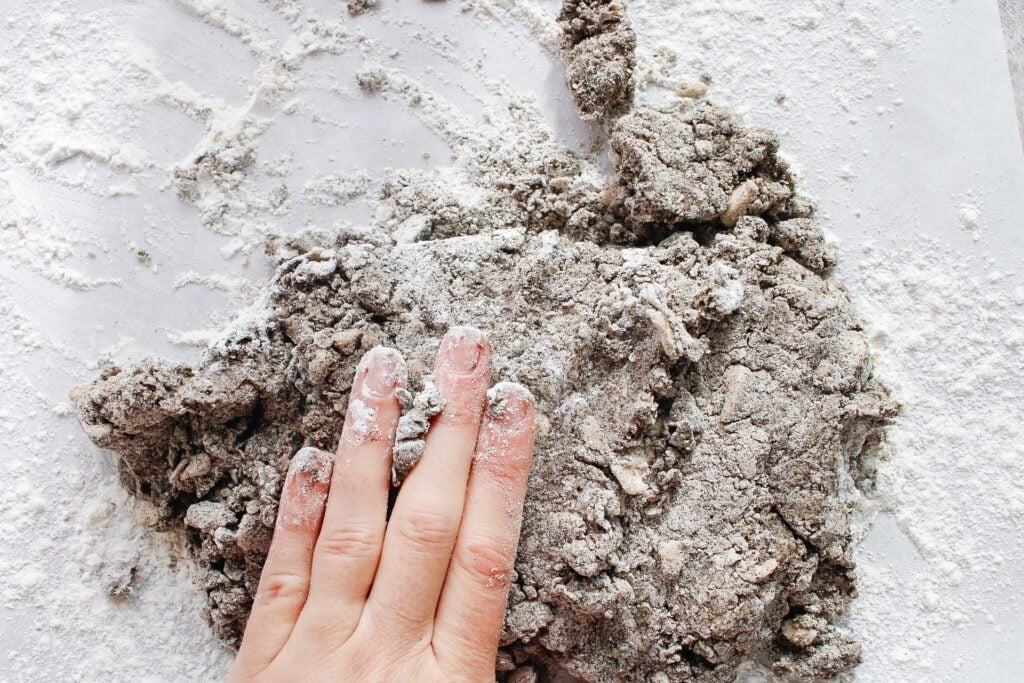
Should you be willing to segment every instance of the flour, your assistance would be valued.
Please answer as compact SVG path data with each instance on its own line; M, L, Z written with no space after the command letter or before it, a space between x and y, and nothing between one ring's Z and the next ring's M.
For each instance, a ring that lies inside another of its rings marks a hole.
M58 670L69 677L89 679L131 676L213 678L223 671L228 658L215 650L204 650L205 626L197 619L188 576L176 565L184 556L179 538L142 533L144 514L133 520L133 510L140 510L111 479L101 463L96 463L95 472L84 476L71 463L89 459L88 453L77 445L70 425L53 431L20 428L13 415L0 414L0 433L17 457L4 464L4 475L11 484L2 488L0 499L6 512L0 527L9 544L30 543L32 554L7 554L0 561L0 571L5 577L2 600L21 607L10 614L22 620L21 637L8 637L4 654L6 676L14 680L39 680ZM39 423L48 412L62 407L48 405L41 394L12 371L15 359L8 350L0 352L0 381L6 391L18 391L22 398L18 412ZM63 646L70 631L95 643L86 652ZM159 614L166 631L150 636L146 631L153 614ZM49 491L60 491L63 499L78 501L72 510L55 504L49 497ZM28 349L4 331L4 349ZM47 472L45 486L38 486L40 472ZM51 342L41 340L40 348L47 348Z
M351 433L354 441L358 443L363 442L370 438L373 434L375 429L377 412L374 408L367 406L364 401L358 399L354 399L349 402L348 413L351 418Z
M59 2L32 11L13 5L1 26L11 54L0 59L0 384L12 405L0 406L0 429L14 455L3 460L5 607L15 610L6 633L25 633L24 639L8 638L7 674L17 681L52 677L86 679L219 679L231 659L212 644L188 579L181 536L144 533L140 526L158 521L153 509L110 485L109 462L91 458L75 426L53 418L69 414L64 396L68 376L84 382L101 365L131 363L145 353L169 353L158 341L173 328L197 329L193 343L222 345L225 336L203 311L171 323L164 318L199 291L191 286L174 293L172 279L226 292L215 280L187 273L230 272L230 280L259 274L242 271L250 258L256 263L266 235L283 253L288 239L272 234L308 229L308 238L289 245L299 255L334 218L309 205L342 207L367 197L375 202L380 179L391 178L391 189L430 180L432 174L367 169L372 181L364 195L350 184L339 193L311 189L317 181L297 140L286 149L261 143L277 130L296 130L298 118L339 118L308 87L325 67L310 48L319 40L335 45L324 54L385 64L394 73L391 53L414 54L432 36L431 56L450 56L459 69L474 60L453 58L468 46L416 25L385 3L358 21L382 20L395 37L310 27L345 15L341 3L324 17L290 3L258 4L235 16L231 5L189 3L196 19L182 21L174 5L87 11ZM875 681L950 676L940 655L978 640L1009 651L1007 615L983 606L1013 594L1003 569L1020 557L1006 539L1014 537L1011 515L1020 510L1019 393L1006 382L1020 374L1019 275L977 259L966 267L960 249L914 237L905 247L880 250L859 275L844 250L843 276L872 323L868 332L887 381L906 405L891 457L876 463L879 481L871 507L899 510L894 529L921 561L913 582L887 566L890 548L860 550L860 596L849 625L864 644L865 669ZM684 5L636 0L627 13L637 35L635 85L639 102L663 105L672 93L749 103L751 118L781 133L784 147L815 172L801 186L862 185L874 176L880 160L862 155L846 138L873 136L882 128L912 123L899 75L921 58L916 24L936 13L948 21L950 8L852 2L833 13L802 2L782 11L761 2L693 2ZM211 252L217 261L194 263L204 257L193 213L176 213L155 188L166 187L175 165L187 170L208 150L207 128L230 129L242 118L257 150L253 165L243 168L239 204L218 215L221 200L237 190L203 186L186 200L224 237ZM481 35L495 38L485 56L492 58L519 21L555 54L562 47L556 4L509 1L463 3L479 15ZM1005 198L957 195L948 215L984 245L1002 232L997 218ZM456 176L441 174L434 190L447 189L465 203L448 203L469 217L476 198L485 209L501 208L507 226L538 214L507 208ZM390 231L395 220L409 245L445 231L445 220L423 220L417 210L393 209L378 218ZM650 492L652 468L639 459L615 461L607 474L631 498ZM440 132L450 112L462 117L458 132L481 130L481 136L503 139L501 105L495 121L454 108L423 119ZM406 98L384 88L388 114L460 79L421 72L412 81L427 82ZM583 214L577 236L626 244L634 234L615 222L597 227ZM600 217L604 173L585 165L572 179L576 196L599 194L593 213ZM811 254L799 255L800 244L818 244L821 262L834 261L834 246L774 232L772 244L810 264ZM655 554L661 571L682 572L686 549L675 539L659 545ZM531 102L513 90L541 89L532 73L530 82L508 86L487 84L487 102ZM141 281L130 272L138 244L167 279ZM780 633L805 644L818 627L802 617L786 622ZM197 61L182 62L177 72L166 56L212 48L214 70ZM498 666L523 682L537 674L534 665L519 665L506 650ZM527 602L512 617L516 628L527 633L544 612ZM347 77L329 83L342 96L341 109L357 106L358 86ZM184 23L195 41L153 45L151 38ZM729 310L735 300L728 276L705 311ZM679 449L693 441L689 421L669 436ZM118 326L125 317L109 306L138 311L137 328ZM314 168L345 179L360 174L318 162ZM403 140L384 143L389 166L407 163L392 156ZM188 234L191 251L164 243L176 234ZM240 326L262 320L265 303L248 312ZM947 358L971 358L966 371L950 369ZM90 310L90 325L76 324L72 311ZM156 294L151 300L124 299L140 288ZM920 305L920 292L935 290L938 302ZM600 430L586 429L586 438L600 450ZM118 211L132 216L123 226L110 227ZM433 159L447 160L447 149L429 147ZM525 150L537 144L537 137L517 137ZM531 128L545 130L553 126L540 115ZM130 240L130 263L116 261ZM852 531L860 535L867 518L859 515ZM49 316L66 319L67 329L56 328ZM975 210L960 222L961 202ZM161 145L144 134L158 129ZM946 351L949 339L957 340L957 352Z
M983 230L979 208L974 202L967 201L960 204L958 214L958 218L962 226L971 236L974 241L978 241L982 238Z
M248 282L247 280L232 278L216 274L201 274L194 271L186 271L178 274L174 280L174 287L179 288L191 285L200 285L212 289L230 292L237 290L245 286Z
M370 191L374 184L373 180L366 172L357 172L352 174L344 175L330 174L308 181L302 190L303 196L314 202L327 205L339 205L366 194Z
M1004 539L1013 537L1024 502L1024 416L1016 383L1024 369L1024 286L1019 273L1005 274L983 259L963 259L944 252L935 240L915 235L911 249L875 248L859 265L854 277L871 323L868 332L881 360L879 371L897 390L906 406L890 436L896 457L879 469L878 498L895 519L893 535L904 538L915 558L915 580L896 589L890 571L869 561L878 549L865 550L866 605L854 610L854 622L868 637L866 656L871 657L871 644L897 639L908 676L928 676L935 672L932 655L936 647L963 647L948 640L944 626L952 623L960 634L993 620L979 605L1017 590L1000 576L1007 558ZM909 624L898 616L915 605L924 605L928 617ZM979 583L969 583L968 576L984 577ZM946 488L951 479L958 482L954 490ZM910 319L921 321L904 331Z
M173 344L181 346L188 346L204 348L210 345L219 335L220 331L214 328L206 328L193 330L168 332L167 339Z

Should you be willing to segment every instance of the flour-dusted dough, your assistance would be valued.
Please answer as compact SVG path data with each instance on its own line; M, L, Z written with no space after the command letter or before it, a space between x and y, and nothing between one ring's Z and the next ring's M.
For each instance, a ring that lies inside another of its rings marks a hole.
M729 681L742 661L765 653L781 675L831 677L859 662L859 645L833 623L854 594L850 517L862 494L870 492L882 427L897 408L873 377L865 336L842 285L829 275L835 256L797 194L770 132L744 127L719 106L683 100L658 109L639 107L609 123L619 182L607 188L594 166L552 143L529 108L511 105L501 121L464 137L451 173L395 172L383 183L373 228L271 241L268 249L279 263L263 299L192 367L155 360L109 371L73 394L83 426L95 443L118 452L122 484L142 502L153 527L185 530L216 634L232 644L241 636L273 527L284 473L293 454L304 446L332 449L338 437L356 364L366 350L382 343L399 349L408 361L412 388L396 479L414 465L425 420L439 406L424 389L440 337L456 324L486 328L495 347L494 376L526 385L538 400L539 430L522 535L497 664L498 675L515 681L567 672L591 681ZM381 70L359 76L373 93L401 92L409 86Z

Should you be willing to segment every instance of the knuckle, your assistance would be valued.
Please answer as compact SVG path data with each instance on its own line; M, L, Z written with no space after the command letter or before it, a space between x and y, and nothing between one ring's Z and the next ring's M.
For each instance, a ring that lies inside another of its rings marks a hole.
M399 532L402 536L414 549L427 553L432 553L450 548L458 529L458 520L451 515L428 510L411 511L399 524Z
M514 549L507 544L495 539L472 539L458 545L455 552L455 560L470 577L483 587L499 592L509 589L514 562Z
M330 659L331 653L343 646L348 649L349 641L352 631L352 625L343 620L337 618L337 614L323 600L312 603L303 613L305 620L302 624L302 630L298 637L302 642Z
M438 655L442 668L450 676L449 680L470 681L484 683L494 679L494 652L498 650L500 637L499 628L480 627L476 624L464 624L462 628L446 629L438 648Z
M309 581L307 577L284 573L272 573L261 578L257 592L256 601L261 603L276 602L293 602L300 603L305 601L309 590Z
M421 611L408 609L410 596L404 593L400 594L390 593L367 602L354 638L357 639L361 635L368 645L368 654L371 660L375 657L381 661L398 662L416 653L424 652L430 649L433 619L424 617ZM386 651L389 656L380 660L381 651Z
M323 530L318 538L316 548L319 554L331 557L337 557L357 559L365 559L378 556L381 542L380 533L365 527L348 526Z

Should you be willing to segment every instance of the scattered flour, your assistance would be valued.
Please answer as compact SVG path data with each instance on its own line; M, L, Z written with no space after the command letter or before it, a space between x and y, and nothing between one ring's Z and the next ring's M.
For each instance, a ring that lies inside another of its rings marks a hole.
M981 214L978 206L974 202L964 202L959 205L958 216L959 221L962 226L971 236L974 241L979 241L983 233L983 225L981 221Z
M167 339L173 344L181 346L190 346L204 348L210 345L220 334L220 330L213 328L207 328L185 331L168 332Z
M1016 561L1018 549L1005 542L1017 536L1024 503L1024 406L1020 399L1019 377L1024 376L1024 280L1021 273L1002 272L987 260L951 254L940 241L918 235L911 238L909 247L872 249L857 268L853 285L869 323L868 333L880 361L878 371L898 394L905 407L890 434L891 458L879 468L878 502L898 526L888 537L902 536L912 542L913 581L901 580L878 559L884 547L865 548L860 564L864 584L862 599L853 610L853 627L866 638L865 657L872 661L872 644L899 642L906 678L942 675L933 663L936 648L955 648L967 655L971 650L956 642L982 630L997 650L1003 637L1012 643L1017 606L1005 605L1006 612L996 617L986 605L999 605L1019 590L1006 576L1006 565ZM919 612L922 617L909 621L901 615ZM1005 631L994 625L1001 622L1008 625Z

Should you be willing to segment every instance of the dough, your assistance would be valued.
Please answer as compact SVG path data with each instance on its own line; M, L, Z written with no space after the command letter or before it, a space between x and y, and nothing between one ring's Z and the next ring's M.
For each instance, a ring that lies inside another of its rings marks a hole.
M227 643L239 642L274 525L282 479L293 454L307 446L332 450L340 433L355 365L366 350L382 343L399 349L408 361L412 385L396 480L415 463L424 422L438 407L427 377L441 336L455 324L483 327L494 341L494 378L524 383L538 400L538 435L522 535L497 664L498 676L519 681L567 673L592 681L730 681L739 663L764 654L783 676L833 677L859 662L859 644L833 623L855 594L850 518L862 494L870 491L883 427L897 407L872 375L867 342L845 290L829 272L837 258L799 197L770 132L744 127L719 106L682 99L662 108L638 107L609 124L618 182L606 188L594 166L552 143L525 107L505 112L515 129L465 142L453 175L398 171L385 182L373 227L270 241L267 248L279 265L262 299L192 367L155 360L113 369L72 393L84 428L95 443L118 453L122 483L140 501L146 522L157 529L184 529L215 633ZM586 114L620 108L626 81L615 75L605 104L577 96ZM375 93L404 88L382 71L359 76ZM576 33L582 3L567 4L562 20ZM610 50L607 58L632 75L631 57Z

